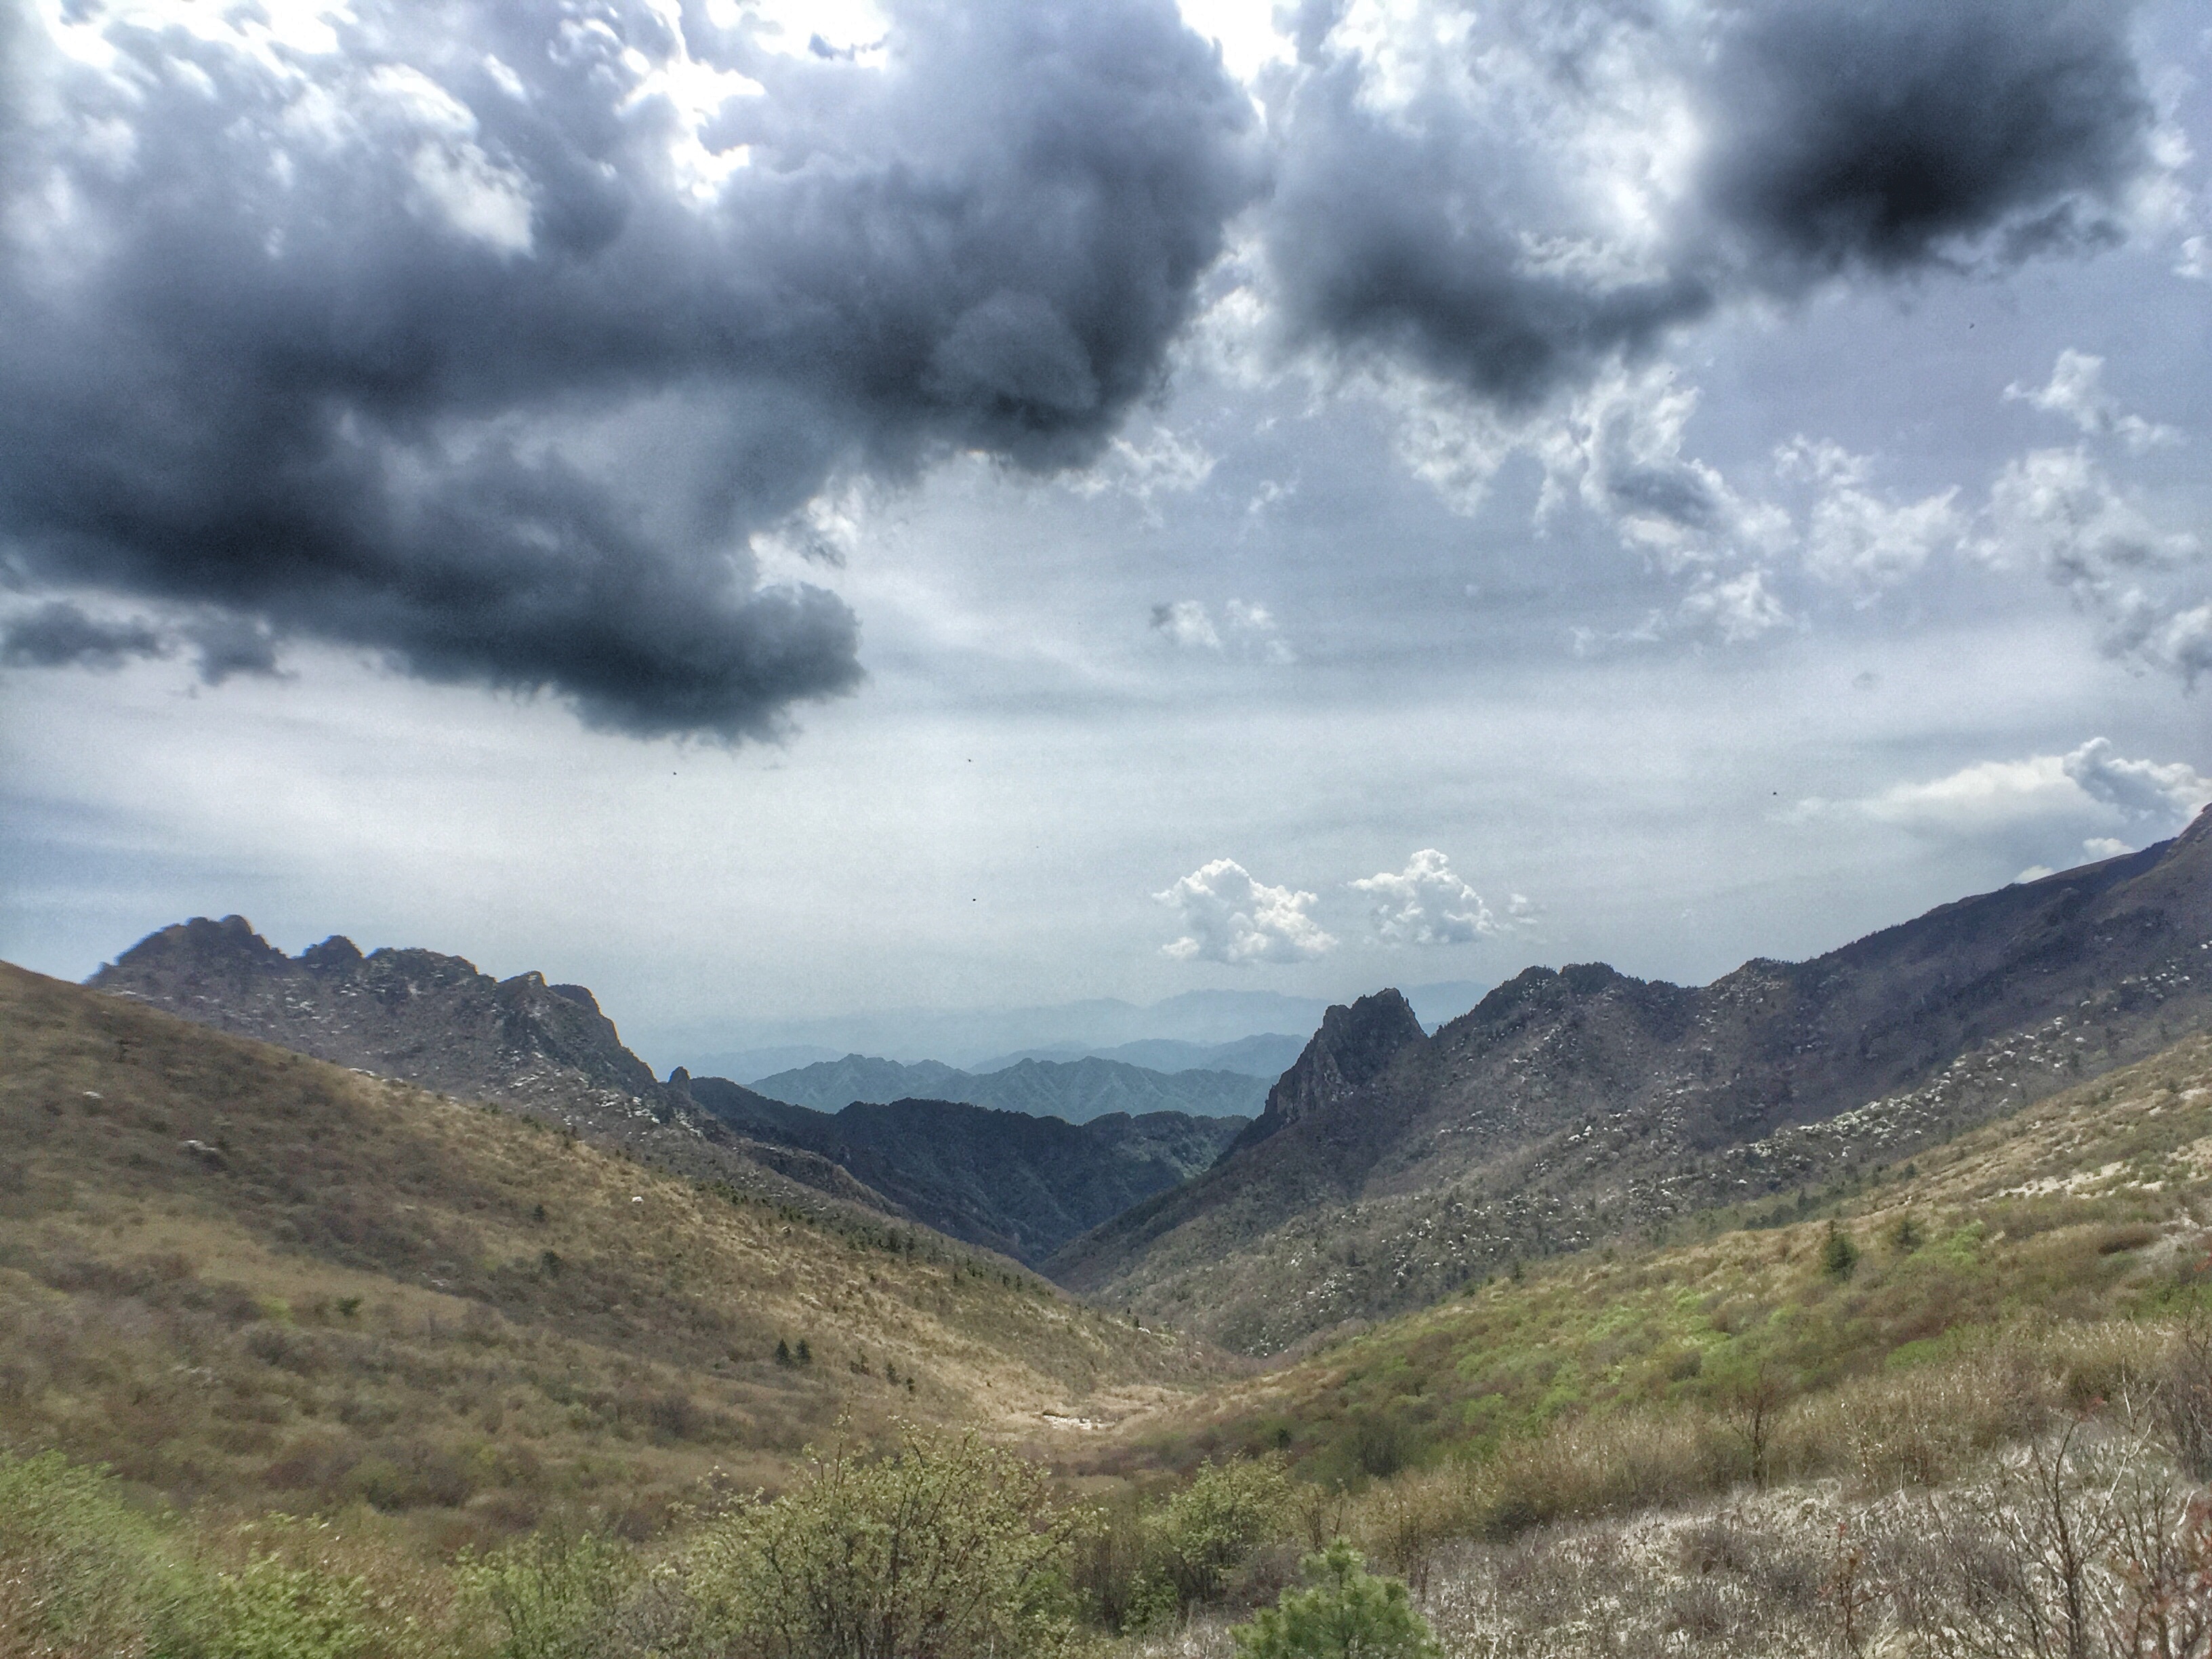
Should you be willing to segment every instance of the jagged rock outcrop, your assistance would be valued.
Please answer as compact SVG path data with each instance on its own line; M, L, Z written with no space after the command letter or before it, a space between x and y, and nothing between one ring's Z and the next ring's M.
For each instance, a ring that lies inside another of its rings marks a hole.
M499 1101L632 1149L665 1166L807 1206L816 1194L908 1219L904 1208L869 1188L832 1159L797 1147L757 1145L694 1106L685 1088L658 1081L647 1064L628 1048L586 987L550 984L535 971L496 981L464 958L420 949L382 949L365 956L349 939L336 935L289 958L240 915L195 919L152 933L90 978L92 988L143 1001L210 1026L458 1097Z
M1246 1352L1268 1352L1339 1322L1415 1306L1517 1257L1577 1247L1717 1202L1753 1200L1827 1179L1861 1157L1899 1157L1989 1115L2149 1053L2212 1020L2212 808L2177 839L2142 851L1949 904L1802 964L1757 959L1701 988L1640 981L1599 963L1523 971L1424 1042L1404 1042L1366 1079L1354 1083L1318 1040L1298 1063L1311 1071L1213 1171L1119 1217L1055 1255L1047 1269L1073 1289L1173 1316ZM1848 1133L1809 1133L1850 1114Z
M529 973L495 981L463 958L421 950L380 950L368 956L338 936L289 957L259 937L243 917L198 918L150 935L92 978L94 988L155 1005L203 1024L456 1096L501 1101L626 1146L682 1172L754 1188L788 1184L1035 1261L1082 1231L1211 1164L1246 1119L1113 1114L1080 1125L933 1100L853 1107L836 1116L769 1099L737 1084L676 1070L664 1084L627 1048L589 990Z
M1224 1157L1273 1135L1291 1125L1350 1097L1406 1051L1426 1042L1426 1034L1403 994L1389 988L1346 1006L1329 1006L1320 1028L1295 1062L1272 1086L1260 1116L1237 1139Z

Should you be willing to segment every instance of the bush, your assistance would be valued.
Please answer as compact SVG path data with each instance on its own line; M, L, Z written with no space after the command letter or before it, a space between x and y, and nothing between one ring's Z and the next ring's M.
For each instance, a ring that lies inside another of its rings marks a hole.
M1307 1557L1303 1565L1310 1588L1285 1591L1275 1607L1262 1610L1248 1624L1231 1631L1239 1659L1441 1659L1442 1650L1426 1622L1413 1607L1404 1583L1370 1575L1358 1550L1340 1539L1322 1553Z
M190 1590L187 1577L168 1553L154 1523L124 1504L112 1480L100 1471L72 1466L58 1453L50 1451L25 1460L0 1453L0 1652L35 1656L97 1656L108 1659L153 1653L177 1624Z
M261 1556L249 1562L240 1572L217 1575L198 1624L197 1639L187 1650L203 1659L352 1659L370 1646L373 1634L366 1620L368 1596L360 1578L287 1565L275 1556Z
M1230 1574L1266 1544L1282 1535L1291 1516L1291 1486L1280 1455L1201 1465L1189 1485L1174 1495L1152 1522L1148 1571L1171 1587L1180 1610L1218 1598Z
M501 1659L592 1659L639 1575L637 1562L627 1546L605 1535L552 1528L526 1536L465 1569L465 1577L471 1589L493 1608L507 1634L500 1650Z
M912 1433L895 1454L876 1459L844 1449L815 1461L801 1482L775 1502L755 1504L713 1525L676 1569L689 1639L708 1652L760 1659L963 1659L969 1656L1055 1654L1069 1644L1074 1632L1067 1575L1073 1516L1052 1498L1042 1468L977 1441Z

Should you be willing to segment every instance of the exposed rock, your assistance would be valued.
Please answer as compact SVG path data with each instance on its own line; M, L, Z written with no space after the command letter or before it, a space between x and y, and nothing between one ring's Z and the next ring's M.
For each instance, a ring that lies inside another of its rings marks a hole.
M1248 1352L1272 1352L1336 1322L1413 1307L1517 1257L1571 1249L1720 1202L1747 1202L1833 1177L1862 1158L1891 1158L2149 1052L2212 1020L2212 809L2172 842L1947 905L1802 964L1756 959L1703 988L1639 981L1599 963L1524 971L1425 1042L1401 1041L1362 1079L1317 1038L1238 1147L1206 1176L1133 1209L1060 1253L1048 1267L1064 1284L1122 1304L1175 1309L1178 1319Z

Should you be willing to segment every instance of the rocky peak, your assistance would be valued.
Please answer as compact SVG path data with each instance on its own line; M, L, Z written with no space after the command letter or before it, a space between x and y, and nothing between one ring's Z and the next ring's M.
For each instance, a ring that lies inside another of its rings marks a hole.
M1231 1152L1267 1138L1301 1119L1346 1098L1381 1073L1400 1054L1429 1040L1405 997L1396 988L1385 988L1346 1006L1334 1006L1326 1010L1322 1024L1300 1056L1269 1092L1263 1112L1230 1149Z

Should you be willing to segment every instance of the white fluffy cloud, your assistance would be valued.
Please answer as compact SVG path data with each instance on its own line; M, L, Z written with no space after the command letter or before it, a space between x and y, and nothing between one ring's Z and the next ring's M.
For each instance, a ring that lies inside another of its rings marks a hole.
M2004 395L2008 401L2023 401L2040 411L2071 420L2085 434L2118 437L2133 452L2179 443L2181 434L2173 428L2152 422L2122 409L2118 401L2101 384L2105 359L2068 348L2058 354L2049 381L2041 388L2031 388L2017 382L2007 386Z
M2065 754L2038 755L2018 760L1980 762L1932 781L1897 785L1874 796L1846 803L1808 802L1802 810L1813 812L1847 811L1900 827L1938 833L1989 833L2040 820L2113 818L2158 830L2177 827L2212 799L2212 782L2185 763L2161 763L2120 757L2109 740L2099 737ZM2107 836L2087 838L2084 849L2101 858L2127 845Z
M1937 552L1958 544L1966 520L1955 508L1956 488L1908 502L1891 502L1868 488L1874 468L1873 458L1852 453L1832 441L1811 440L1801 434L1775 451L1776 470L1785 478L1810 483L1816 488L1803 543L1804 567L1816 580L1856 592L1863 601L1917 576Z
M1296 652L1281 635L1273 611L1265 605L1231 598L1224 607L1224 621L1218 626L1204 602L1189 599L1153 606L1151 626L1176 649L1206 651L1223 655L1231 652L1269 664L1285 665L1297 660Z
M2212 782L2185 763L2162 763L2120 757L2110 741L2100 736L2064 757L2062 764L2065 774L2086 795L2118 810L2130 819L2156 821L2189 817L2212 799Z
M1988 512L1988 532L1975 551L1997 568L2036 566L2102 623L2102 647L2108 655L2136 665L2172 672L2190 685L2212 668L2212 601L2200 597L2202 545L2194 534L2160 527L2139 501L2120 489L2085 448L2034 450L2006 464L1993 486Z
M1154 898L1178 912L1183 933L1162 948L1166 955L1179 961L1200 960L1241 965L1259 963L1293 963L1314 959L1336 946L1338 940L1321 928L1310 914L1318 895L1260 883L1232 859L1218 859L1182 878Z
M1447 856L1438 849L1428 848L1415 852L1402 872L1386 872L1348 884L1374 901L1370 920L1376 938L1387 943L1436 945L1466 944L1503 930L1479 892L1451 870ZM1516 896L1516 903L1525 910L1527 902Z

